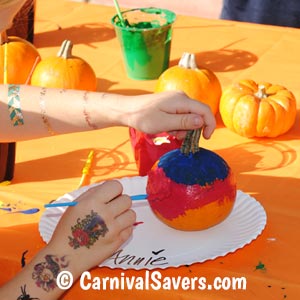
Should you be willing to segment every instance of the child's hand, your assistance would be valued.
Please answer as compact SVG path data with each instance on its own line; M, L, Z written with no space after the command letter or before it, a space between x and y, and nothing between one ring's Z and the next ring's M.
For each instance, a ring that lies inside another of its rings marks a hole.
M117 181L107 181L101 185L91 188L77 199L79 203L75 206L67 209L59 223L49 244L52 253L59 253L66 256L72 265L72 272L78 276L84 271L89 269L97 265L113 254L131 235L136 216L134 211L130 209L131 205L131 201L130 197L126 195L122 195L122 185Z

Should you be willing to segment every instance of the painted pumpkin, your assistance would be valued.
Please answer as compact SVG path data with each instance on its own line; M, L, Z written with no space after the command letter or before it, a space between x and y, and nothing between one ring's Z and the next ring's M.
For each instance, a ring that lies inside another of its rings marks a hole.
M262 83L256 83L255 81L246 79L232 85L225 89L220 100L220 114L225 126L235 132L242 136L249 137L276 137L285 133L295 124L297 110L296 107L296 100L292 92L282 86L264 82Z
M157 217L164 223L176 229L189 231L206 229L219 223L225 219L231 211L235 202L236 194L236 184L233 172L223 158L211 151L203 148L199 148L198 144L200 135L200 130L189 131L180 149L173 150L163 155L152 168L148 174L148 179L146 189L148 196L149 205Z
M94 71L90 65L82 58L72 55L72 42L66 39L62 44L57 56L49 57L39 62L32 75L31 81L31 85L55 88L75 89L82 90L95 91L97 87L97 79Z
M41 59L38 51L33 44L21 38L13 36L7 36L4 31L0 36L0 82L4 83L22 84L29 83L31 74L34 68L37 61Z
M210 70L198 67L196 63L195 54L184 53L179 61L178 65L169 68L162 73L158 79L155 89L155 92L160 92L172 90L180 90L186 93L189 97L200 101L209 105L215 115L218 111L220 98L222 93L221 85L216 75Z

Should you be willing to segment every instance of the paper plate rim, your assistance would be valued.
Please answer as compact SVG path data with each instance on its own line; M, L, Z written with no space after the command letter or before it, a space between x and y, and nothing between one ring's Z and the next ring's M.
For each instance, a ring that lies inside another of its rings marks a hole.
M252 208L252 213L255 213L255 226L252 233L247 236L243 241L238 242L235 246L231 247L226 244L222 250L217 249L216 253L212 253L211 256L197 259L193 250L184 253L185 257L183 259L182 254L174 255L173 254L172 259L177 257L182 259L176 263L174 262L170 265L165 265L152 267L134 266L127 267L118 265L110 265L108 259L98 266L103 267L107 267L113 269L124 269L122 270L134 269L138 270L145 269L156 269L177 268L183 265L189 265L195 263L202 263L208 260L213 260L219 257L223 257L230 253L233 253L249 244L260 236L265 228L267 221L267 214L260 202L259 202L251 196L239 190L237 192L237 200L233 209L232 213L236 212L237 209L240 209L241 205L245 206L245 204L240 204L240 198L245 198L243 199L249 202L245 203ZM51 213L60 215L60 217L52 218L48 218L50 211L46 209L39 222L39 232L44 242L48 243L62 214L66 209L66 207L57 207L55 208L51 208ZM138 193L145 193L145 189L147 178L147 176L134 176L128 177L117 178L114 180L119 180L123 185L125 192L129 184L135 183L138 187ZM102 181L65 194L58 198L55 202L73 201L80 195L92 187L103 183ZM133 208L138 212L144 207L149 207L147 200L143 200L141 201L133 202ZM213 227L225 225L226 219L222 223L206 230L213 230ZM161 226L168 226L162 223L157 219ZM133 195L130 191L128 195Z

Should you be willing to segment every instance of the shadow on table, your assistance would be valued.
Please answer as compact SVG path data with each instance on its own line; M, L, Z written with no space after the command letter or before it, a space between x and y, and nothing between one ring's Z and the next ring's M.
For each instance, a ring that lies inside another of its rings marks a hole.
M63 28L57 24L57 29L45 32L40 33L36 33L34 37L34 43L38 48L49 47L60 46L62 41L67 39L71 40L74 44L85 44L91 47L94 47L92 43L110 40L115 37L115 33L113 28L109 24L105 23L86 23L81 25Z
M256 171L268 171L286 167L294 163L298 156L296 150L290 147L283 142L272 140L268 141L264 140L265 141L256 140L258 141L252 141L234 146L226 149L216 150L215 152L225 159L232 169L234 173L238 175L242 173Z
M246 69L254 65L258 61L258 57L251 52L239 49L222 49L216 50L196 53L196 58L197 64L199 68L206 68L214 72L227 72L239 70ZM179 59L170 61L170 67L179 63Z
M199 68L206 68L214 72L227 72L239 70L246 69L254 65L258 61L258 57L254 54L248 51L240 49L232 48L228 48L235 44L243 40L237 40L219 49L214 50L195 53L197 63ZM179 58L170 62L171 66L178 64Z
M251 52L239 49L221 49L219 50L202 52L196 54L196 58L199 62L199 66L209 69L214 72L227 72L239 70L249 68L257 62L258 58Z
M261 173L286 167L296 162L298 156L296 150L279 141L252 141L241 144L225 149L215 150L215 152L225 159L237 177L244 176L245 173L257 171ZM83 149L35 160L17 163L13 183L37 181L45 181L80 177L83 168L90 149ZM126 170L130 172L134 171L136 168L135 162L132 161L126 153L119 149L130 141L126 140L113 148L96 148L93 163L91 167L91 176L99 176L110 177L109 175L117 170Z
M298 203L300 180L299 178L293 178L287 170L290 169L292 164L295 171L299 157L297 151L283 142L274 140L266 141L253 141L241 144L225 149L216 150L215 152L225 159L235 174L237 179L237 187L246 193L252 194L256 198L266 205L269 209L282 210L282 202L286 199L291 207L284 207L288 209L299 207ZM294 198L295 201L290 201L290 198Z
M264 207L268 214L272 211L278 214L283 214L287 213L292 216L296 216L299 212L299 205L298 201L299 197L299 193L300 179L298 178L279 176L262 175L252 174L239 174L238 188L244 192L251 195L259 201Z
M88 156L90 149L75 150L77 151L67 152L59 155L47 157L29 161L17 163L15 169L15 176L12 182L15 184L23 182L35 182L57 180L69 178L74 178L78 177L78 182L82 174L82 170L85 164L87 156ZM135 165L124 152L119 149L122 145L130 141L128 140L112 149L102 148L98 148L94 149L95 152L94 157L90 171L90 176L107 176L111 173L117 170L125 170L132 171L135 167Z
M117 94L133 96L137 95L148 94L150 93L150 91L142 90L142 89L122 88L122 89L113 87L118 84L120 83L116 81L112 81L104 78L97 78L97 91L102 92L112 93ZM138 80L136 85L138 86Z

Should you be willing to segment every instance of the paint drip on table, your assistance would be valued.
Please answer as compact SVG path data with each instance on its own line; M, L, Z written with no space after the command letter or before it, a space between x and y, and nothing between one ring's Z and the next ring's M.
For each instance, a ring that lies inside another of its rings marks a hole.
M6 203L2 201L0 201L0 210L3 211L3 214L22 214L29 215L34 214L39 212L41 210L38 208L24 208L25 205L21 202L23 201L18 201L15 203Z

